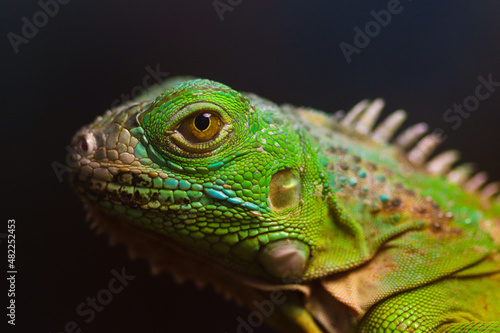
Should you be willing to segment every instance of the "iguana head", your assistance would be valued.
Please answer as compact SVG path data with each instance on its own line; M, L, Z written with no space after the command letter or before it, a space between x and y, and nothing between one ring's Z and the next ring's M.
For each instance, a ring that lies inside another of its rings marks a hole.
M324 178L317 163L304 163L309 159L316 159L316 153L302 136L300 126L292 113L284 113L274 104L251 95L245 95L213 81L197 79L184 82L162 93L153 100L130 103L110 111L79 131L72 140L78 165L73 174L72 181L78 192L95 215L104 216L123 221L141 230L148 230L161 237L161 242L173 242L185 250L240 272L273 279L303 276L322 230L321 225L327 222L325 205L317 204L324 200Z
M433 133L425 137L406 155L401 152L423 133L421 126L410 127L397 138L398 147L386 144L405 116L399 110L371 131L383 103L362 101L343 117L335 118L311 109L277 105L251 94L242 94L214 81L185 80L169 81L131 102L109 111L78 132L73 139L74 157L78 164L72 174L72 183L84 201L96 223L117 241L126 243L131 251L150 260L154 270L163 270L203 283L207 282L250 307L267 298L267 291L286 290L286 301L274 323L285 331L297 331L286 323L294 322L299 327L316 327L311 316L326 327L348 327L378 301L397 293L437 280L483 261L488 269L498 269L498 205L487 208L483 206L486 196L473 196L442 176L454 161L456 154L442 153L422 167L438 140ZM477 188L483 183L471 178L469 187ZM447 178L461 178L461 172L451 171ZM323 313L336 314L326 318Z

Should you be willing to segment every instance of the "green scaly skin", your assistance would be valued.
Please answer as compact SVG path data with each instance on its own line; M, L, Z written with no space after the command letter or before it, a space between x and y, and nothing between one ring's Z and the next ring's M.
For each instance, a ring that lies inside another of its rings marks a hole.
M431 175L420 165L412 165L399 148L371 139L373 122L360 113L350 123L312 109L276 105L253 94L241 93L214 81L185 78L174 78L154 87L134 101L113 109L78 131L73 140L79 166L72 173L71 182L87 207L95 224L110 234L111 240L128 244L132 254L150 259L154 272L165 270L177 277L195 280L199 284L207 283L253 310L262 311L262 306L273 309L267 323L284 332L500 332L500 201L466 192L461 186L447 181L446 174Z

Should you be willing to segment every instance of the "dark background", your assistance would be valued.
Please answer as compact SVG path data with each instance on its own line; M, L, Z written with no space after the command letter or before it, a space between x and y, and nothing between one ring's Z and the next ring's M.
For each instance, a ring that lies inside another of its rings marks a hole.
M348 65L339 46L342 41L353 44L355 26L363 28L372 18L369 11L385 9L389 1L365 1L361 4L345 1L243 1L220 20L211 1L73 1L59 7L59 12L15 53L6 35L10 32L20 35L24 16L32 22L33 15L42 9L35 1L3 1L0 5L2 103L1 139L2 147L2 221L16 218L17 246L16 332L62 332L67 321L76 321L84 332L236 332L238 316L247 317L247 311L223 300L209 288L199 292L191 282L178 287L168 275L152 277L145 261L129 261L123 246L110 248L104 236L95 237L84 221L84 209L66 182L59 182L51 164L55 161L65 164L65 147L76 130L110 107L111 103L142 83L147 67L158 67L172 76L188 74L217 80L239 90L251 91L277 102L310 106L330 112L349 108L363 98L385 97L388 106L384 114L399 108L409 110L408 124L425 121L433 128L442 128L449 137L441 149L461 148L464 160L477 162L479 169L488 171L493 179L500 179L500 139L499 122L500 90L494 93L455 131L443 119L443 112L473 93L478 83L477 76L492 74L494 81L500 81L499 3L485 0L453 1L401 1L403 9ZM75 311L77 305L106 288L113 269L123 269L137 277L87 325ZM6 289L1 289L2 309L6 306ZM267 327L258 327L254 332L271 332ZM3 262L5 246L4 240L1 245ZM7 320L2 310L2 326Z

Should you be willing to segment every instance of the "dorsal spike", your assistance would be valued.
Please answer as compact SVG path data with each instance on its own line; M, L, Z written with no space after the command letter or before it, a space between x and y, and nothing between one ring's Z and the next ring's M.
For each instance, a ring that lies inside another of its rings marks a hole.
M115 246L118 242L118 240L115 234L109 234L108 241L109 246Z
M156 263L151 262L150 265L151 273L153 276L160 275L158 274L162 271L161 266Z
M486 172L479 172L470 179L464 184L464 189L468 192L470 193L475 192L484 184L485 184L488 178L488 176Z
M500 182L493 182L495 183L490 183L485 186L482 190L480 196L485 199L487 199L492 198L495 194L500 193Z
M350 126L358 117L368 106L370 102L369 100L365 99L366 100L362 100L359 102L354 106L352 108L345 116L342 120L341 123L342 126Z
M212 286L215 292L219 294L222 294L222 287L220 285L216 284L212 284Z
M180 285L181 284L183 284L186 280L186 278L181 275L177 273L172 272L171 274L175 282Z
M434 175L441 175L446 173L450 170L452 165L457 161L458 161L460 157L460 153L456 150L450 150L443 152L435 157L427 163L426 168L428 172Z
M341 110L337 110L331 117L332 119L335 123L339 123L345 116L345 111Z
M135 249L131 247L128 250L128 254L130 259L133 260L137 259L138 257L138 255Z
M193 279L194 283L198 289L202 289L206 286L206 282L202 280L198 279Z
M232 296L230 292L228 291L223 291L222 296L223 294L223 296L226 301L230 301L232 298Z
M392 138L394 134L405 120L407 116L406 112L403 110L397 110L388 116L381 124L377 126L372 135L373 140L380 143L386 143Z
M458 166L449 172L447 176L448 181L455 184L462 184L468 179L469 179L472 174L474 170L474 167L472 163L466 163Z
M91 229L94 227L92 226L95 221L93 221L93 216L90 212L89 210L86 214L85 219L86 222L91 222Z
M410 150L407 156L409 161L415 165L422 165L434 151L441 142L441 137L437 134L428 134L418 142L414 148Z
M371 103L361 115L359 121L356 123L355 130L360 133L366 135L370 133L382 110L385 104L384 99L377 98Z
M396 138L395 144L402 149L407 149L417 141L422 135L426 133L428 129L428 125L425 123L418 123L408 128Z

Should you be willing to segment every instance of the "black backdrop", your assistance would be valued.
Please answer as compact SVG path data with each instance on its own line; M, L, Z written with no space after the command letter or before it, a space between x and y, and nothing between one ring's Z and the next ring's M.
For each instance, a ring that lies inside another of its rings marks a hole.
M105 236L95 237L84 222L84 210L66 183L59 181L52 167L54 161L64 163L66 146L75 130L101 113L124 94L129 94L141 86L149 68L175 75L189 74L217 80L239 90L252 91L279 103L288 102L330 111L347 108L363 98L385 97L388 106L385 113L402 107L410 112L408 124L424 120L433 128L442 128L448 137L442 149L460 147L464 160L473 161L495 179L500 179L500 142L499 121L500 91L493 92L455 131L443 117L446 110L475 93L479 74L500 82L499 3L484 0L450 1L402 0L398 7L395 1L365 1L361 4L336 1L276 1L220 0L217 4L233 3L220 17L211 1L61 1L57 12L49 5L53 18L40 13L42 6L33 1L4 1L0 6L3 40L1 44L2 110L2 222L13 217L17 222L17 251L18 277L16 286L17 318L16 332L62 332L67 322L75 321L84 332L236 332L238 316L247 317L247 311L225 301L210 289L199 291L190 283L177 287L170 276L151 277L145 261L129 261L123 247L108 248ZM137 277L87 324L75 311L76 307L105 288L112 277L111 269L123 269ZM340 45L355 45L356 26L362 29L374 18L372 12L389 7L395 9L390 21L377 31L377 25L369 24L370 42L357 40L359 48L347 62ZM35 21L40 26L37 32L22 27ZM267 327L257 327L254 332L272 332ZM7 305L3 288L1 309ZM6 243L2 240L2 263ZM7 320L2 311L2 325Z

